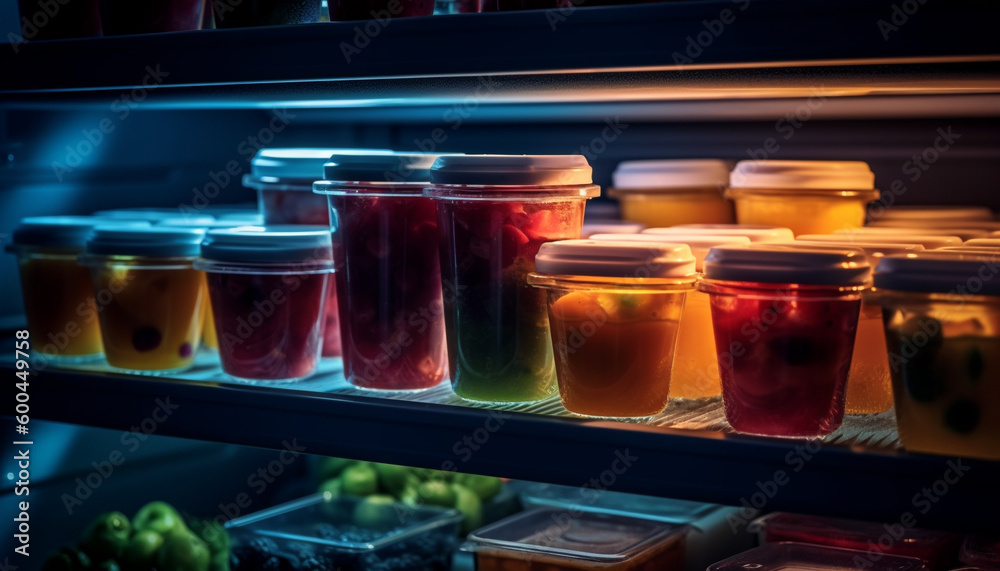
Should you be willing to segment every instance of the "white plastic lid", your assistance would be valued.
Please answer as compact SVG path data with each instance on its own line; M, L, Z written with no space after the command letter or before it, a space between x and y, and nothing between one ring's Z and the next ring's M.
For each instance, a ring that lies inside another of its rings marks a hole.
M273 226L245 226L236 228L212 230L207 233L202 244L201 257L205 260L220 262L259 264L282 263L329 262L332 258L332 246L331 231L329 227L306 225L275 225Z
M145 221L151 223L156 223L162 220L183 216L183 212L178 208L123 208L119 209L105 210L94 212L92 216L105 219L118 220ZM207 216L211 216L207 214L203 215L199 213L198 217Z
M1000 279L983 279L983 269L986 268L990 275L995 275L999 270L1000 259L996 253L974 253L939 251L930 251L904 256L889 256L882 258L875 270L874 286L881 289L920 292L947 293L955 291L956 287L976 281L976 295L987 295L1000 296Z
M246 212L235 212L220 214L217 218L223 221L232 221L241 222L250 225L263 225L263 215L256 211L248 211Z
M913 227L873 227L867 226L860 228L835 230L836 234L852 234L877 236L890 235L914 235L941 236L956 236L963 240L985 237L989 232L985 230L972 230L959 228L929 227L931 226Z
M926 250L949 246L957 246L963 243L961 238L957 236L935 235L925 235L905 233L892 233L876 234L839 231L835 234L822 234L802 235L798 236L798 240L807 241L840 242L846 241L854 244L867 243L910 244L921 244Z
M441 154L415 153L390 153L352 154L334 153L323 168L325 182L376 182L426 184L430 181L430 168ZM314 192L329 194L329 186L318 183L314 186Z
M988 232L1000 230L1000 221L988 220L953 220L949 219L931 220L920 220L922 221L908 220L881 219L871 222L870 227L881 228L960 228L966 230L974 230Z
M430 170L431 183L449 185L524 186L567 186L592 184L592 169L584 155L447 155L439 157Z
M148 227L150 223L143 221L110 221L91 216L44 216L23 218L12 234L12 245L14 249L21 247L32 247L75 250L83 250L89 235L96 225L112 225L128 228Z
M833 242L798 240L792 242L780 244L786 247L829 250L857 249L865 253L871 265L875 264L878 258L890 255L905 254L925 251L925 248L920 244L864 243L854 243L847 241Z
M967 240L963 245L970 246L1000 247L1000 237L996 238L979 238Z
M86 244L85 250L87 254L102 256L130 256L153 257L194 257L200 253L200 244L205 234L204 228L188 228L157 226L137 227L123 227L119 225L105 226L100 225L95 227Z
M747 245L751 243L750 239L746 236L692 235L673 234L642 234L625 235L617 234L596 234L591 236L590 240L603 241L654 242L667 242L688 244L695 258L695 264L697 272L702 270L704 260L711 248L724 245Z
M752 242L773 242L790 241L795 238L790 228L758 225L720 224L685 224L662 228L649 228L642 232L652 234L707 235L730 236L746 236Z
M705 278L728 281L799 284L808 285L851 286L866 285L871 276L871 268L864 253L858 250L833 251L818 249L792 249L780 244L754 244L747 246L723 246L712 248L704 262Z
M658 278L682 278L695 272L695 260L690 248L684 244L660 242L640 244L636 243L586 240L562 240L542 244L535 258L536 272L545 274L631 278L653 277Z
M171 227L212 229L223 228L232 228L242 226L249 226L254 225L239 219L222 219L199 217L180 217L161 220L156 226Z
M585 222L582 227L581 235L584 239L595 234L636 234L647 227L643 224L633 222L609 220L600 222Z
M713 159L692 159L688 160L648 160L626 161L619 164L613 174L613 185L617 191L711 187L725 187L729 182L730 171L733 166L731 162Z
M325 165L333 154L391 154L390 150L371 149L300 148L266 148L258 151L251 161L251 172L243 176L243 184L248 187L255 188L268 185L279 185L281 190L298 190L311 191L313 182L323 178Z
M731 188L782 189L837 190L868 190L874 188L874 174L866 162L858 161L810 161L788 160L745 160L737 163L730 176L729 184Z
M976 206L893 206L884 210L875 220L881 221L888 220L903 220L921 223L927 221L971 221L975 220L990 221L994 219L993 213L989 208Z
M976 254L984 254L991 255L1000 254L1000 246L977 246L964 245L960 246L949 246L937 249L932 251L939 252L965 253Z

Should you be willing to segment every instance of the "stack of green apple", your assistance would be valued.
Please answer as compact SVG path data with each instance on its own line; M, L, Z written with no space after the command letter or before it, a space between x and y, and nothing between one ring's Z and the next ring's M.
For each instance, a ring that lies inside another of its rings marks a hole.
M322 483L318 490L333 497L344 495L366 497L378 503L386 503L395 501L414 506L437 506L457 509L464 517L462 532L466 533L479 527L483 521L482 504L497 495L501 490L503 484L500 478L428 469L350 460L337 458L326 458L319 464L319 473Z
M101 514L87 527L76 549L64 547L46 559L42 571L151 571L229 571L229 544L227 532L215 522L191 519L189 523L168 503L156 501L144 505L131 520L118 511Z

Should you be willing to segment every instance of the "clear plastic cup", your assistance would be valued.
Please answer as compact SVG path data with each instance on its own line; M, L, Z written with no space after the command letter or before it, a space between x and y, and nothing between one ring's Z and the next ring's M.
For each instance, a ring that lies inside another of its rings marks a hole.
M796 235L827 233L844 228L858 228L864 224L867 204L879 198L879 193L874 187L874 176L867 163L856 161L804 161L748 160L737 163L730 176L730 184L724 195L735 202L737 221L742 224L776 225L789 227Z
M726 418L734 430L745 433L792 437L814 437L832 433L843 421L846 388L860 312L861 292L869 286L870 268L862 251L795 250L779 245L714 247L704 261L704 278L698 286L710 296Z
M670 396L674 399L703 399L720 397L722 389L709 300L707 293L695 290L687 293L678 331L671 381ZM704 259L711 248L724 245L746 245L751 243L747 236L721 236L672 234L668 235L650 234L625 235L592 235L592 240L604 240L654 243L675 242L688 245L694 254L696 271L701 273Z
M880 306L875 302L873 290L866 290L862 295L861 310L848 380L845 409L845 414L875 414L890 410L893 404L890 373ZM920 244L853 244L849 242L820 242L796 241L785 246L812 249L841 250L855 248L865 253L871 267L875 267L879 259L887 255L917 253L925 250Z
M182 371L190 366L199 347L205 310L204 275L191 266L198 253L204 233L203 229L191 228L97 226L87 240L85 252L80 256L80 263L89 267L96 301L101 307L98 313L105 356L109 365L118 369L138 374L161 374Z
M526 284L527 274L535 270L534 258L543 242L579 238L586 200L599 194L599 187L591 183L591 168L584 157L577 155L506 156L502 155L441 156L431 170L432 185L424 193L436 200L440 241L441 265L450 370L454 392L464 399L492 403L538 401L555 393L555 373L544 292Z
M613 185L606 194L621 201L622 218L651 226L673 226L678 224L695 223L725 224L734 222L733 204L722 196L728 183L732 163L720 160L700 159L696 160L655 160L627 161L620 163L613 174Z
M333 267L329 226L286 225L266 227L247 227L213 230L207 234L196 267L205 271L219 338L219 355L223 371L234 379L247 382L269 381L291 382L308 377L315 371L322 347L324 306L326 299L326 284Z
M887 256L877 265L874 282L882 310L892 378L896 415L902 446L912 451L1000 460L1000 341L1000 280L994 279L1000 271L1000 256L936 251L907 256Z
M950 246L959 246L963 244L962 239L956 236L944 235L921 235L905 233L897 234L892 233L878 234L867 234L851 232L830 234L807 234L798 236L797 240L812 242L842 243L847 242L853 245L878 244L918 244L929 250Z
M371 150L304 148L266 148L259 150L251 161L251 172L243 176L243 185L256 190L264 225L330 225L330 213L326 197L312 193L313 182L323 179L325 165L333 153L389 154L389 150ZM324 344L322 353L323 357L338 357L342 355L339 310L335 280L331 278L328 282L328 299L325 305Z
M727 236L746 237L752 242L756 243L785 242L794 240L794 235L789 228L777 226L741 224L683 224L670 227L648 228L641 233L667 236L674 235L701 236Z
M57 363L85 362L100 359L103 353L98 316L98 304L95 298L89 269L78 264L78 256L84 249L87 237L100 220L86 216L25 217L13 231L12 243L5 249L17 256L25 312L34 350L43 354L47 360ZM127 227L144 227L147 223L121 223Z
M434 201L421 195L423 188L429 184L429 169L438 155L405 154L393 155L340 155L334 154L325 168L325 180L315 182L314 191L327 197L335 223L333 230L334 255L337 265L335 273L339 295L345 378L355 386L372 390L410 391L431 388L447 376L447 359L441 283L437 214ZM385 182L386 173L394 173L393 182Z
M607 418L643 418L661 413L668 405L677 333L687 292L693 290L696 278L694 258L689 247L682 244L567 240L542 244L535 259L536 271L528 275L528 282L546 291L559 392L566 410L580 415Z

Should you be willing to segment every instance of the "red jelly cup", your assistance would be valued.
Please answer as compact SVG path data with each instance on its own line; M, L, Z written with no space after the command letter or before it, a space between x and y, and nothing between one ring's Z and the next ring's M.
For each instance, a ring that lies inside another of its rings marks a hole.
M384 154L391 152L386 150L351 151L342 149L306 148L267 148L259 150L251 161L251 172L243 176L243 185L257 190L259 208L265 225L315 225L328 226L330 222L329 208L324 197L312 193L312 183L323 178L324 165L334 153L350 153L354 152ZM325 305L323 357L338 357L342 355L337 295L335 280L330 278L327 287L327 300Z
M202 246L202 255L194 266L205 271L219 343L219 356L224 372L236 380L248 382L292 382L308 377L315 371L322 347L324 306L326 299L326 286L332 266L330 232L328 227L302 226L275 226L271 227L247 227L209 231Z
M345 376L350 383L360 388L391 391L412 391L426 389L439 384L447 375L447 359L438 248L437 216L434 201L421 195L429 177L428 170L438 155L415 154L335 155L325 167L325 180L316 182L313 191L327 198L336 223L333 229L335 272L341 312L341 334Z
M815 437L828 434L839 428L844 416L846 387L860 312L861 293L870 285L870 268L863 251L794 250L775 245L713 247L703 264L705 277L698 289L709 294L720 370L725 416L734 430L744 433L790 437Z

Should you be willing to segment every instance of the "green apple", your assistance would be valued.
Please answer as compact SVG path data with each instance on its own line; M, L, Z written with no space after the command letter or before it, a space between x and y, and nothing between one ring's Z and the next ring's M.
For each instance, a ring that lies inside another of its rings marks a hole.
M157 571L209 571L211 556L210 550L207 544L199 538L189 532L174 532L165 538L164 543L160 550L157 567Z
M381 464L375 463L373 466L378 476L379 482L384 490L395 495L400 495L408 483L418 481L418 479L409 467L387 464Z
M128 543L131 527L128 518L120 512L106 512L95 518L85 533L79 547L95 562L99 562L120 557Z
M359 463L345 468L339 477L342 483L341 488L342 492L347 495L366 496L374 494L378 491L378 480L376 472L369 464Z
M149 529L137 531L134 533L124 551L122 558L127 567L135 569L147 569L155 566L158 558L158 551L164 542L163 536L155 531Z
M462 528L462 533L466 534L480 527L482 523L482 503L480 498L476 493L462 485L456 484L451 484L451 488L455 496L455 502L454 506L464 517Z
M422 499L425 504L429 505L445 507L454 507L456 498L454 492L448 483L439 480L423 481L416 489L418 496Z
M153 501L139 509L133 519L133 527L137 530L149 530L154 531L166 537L176 532L188 532L187 527L179 513L168 503L160 501Z
M321 459L317 469L318 475L320 480L327 480L336 477L345 469L349 466L356 463L356 461L346 459L331 457Z
M376 494L368 496L357 504L353 513L353 523L360 527L375 529L390 527L398 520L395 508L397 502L393 496Z
M324 495L328 493L331 500L339 497L342 493L342 482L340 478L333 478L328 480L327 480L321 484L318 491Z
M457 474L455 478L455 483L464 486L477 494L481 500L487 500L498 494L502 487L502 482L499 478L474 474Z

